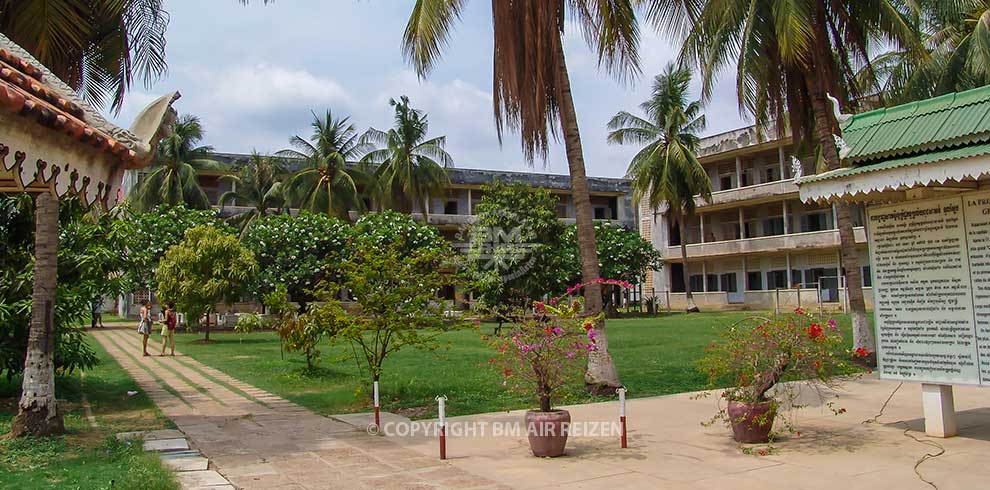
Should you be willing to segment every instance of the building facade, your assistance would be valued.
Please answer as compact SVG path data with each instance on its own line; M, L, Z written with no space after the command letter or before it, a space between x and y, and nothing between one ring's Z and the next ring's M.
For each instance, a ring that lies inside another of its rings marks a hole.
M814 173L813 162L794 162L791 137L762 139L754 126L706 137L700 142L699 159L709 176L713 191L710 203L696 197L697 213L683 225L662 209L653 210L644 202L639 206L641 236L651 240L664 257L664 268L649 275L644 294L657 296L662 304L676 310L686 306L685 286L689 285L696 303L702 308L768 308L816 305L846 307L846 286L840 262L840 243L834 208L801 203L794 180L795 172ZM854 228L863 274L867 307L873 307L868 255L861 208L854 215ZM685 244L687 262L682 261L681 237Z

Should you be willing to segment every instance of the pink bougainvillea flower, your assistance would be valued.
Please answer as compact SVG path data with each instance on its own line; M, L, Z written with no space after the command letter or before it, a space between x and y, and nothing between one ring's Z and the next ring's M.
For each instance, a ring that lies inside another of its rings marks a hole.
M835 320L833 319L829 319L827 323L829 327L834 327L837 325Z
M577 356L576 352L572 351L568 351L567 353L566 351L566 356L571 359L573 359Z
M559 327L554 327L553 332L554 334L559 335L563 333L563 329L562 328L558 326Z
M553 298L550 300L550 304L552 305L556 305L558 302L559 301L558 298Z
M542 302L539 301L534 303L534 306L537 311L541 311L545 310L545 304Z

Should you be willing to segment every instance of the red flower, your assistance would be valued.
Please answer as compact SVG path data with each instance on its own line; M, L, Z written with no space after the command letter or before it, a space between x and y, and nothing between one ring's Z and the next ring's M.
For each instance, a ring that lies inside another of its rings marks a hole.
M816 340L820 339L824 334L823 330L820 324L816 323L812 323L807 330L809 337Z
M587 331L588 330L592 329L594 326L593 322L587 322L583 325L583 329Z
M494 357L490 357L488 361L490 363L488 364L493 364L495 362L495 358Z
M507 377L511 376L512 372L512 370L508 368L507 368L503 370L503 375Z
M794 312L799 315L803 315L804 313L803 309L799 307L795 309Z
M816 370L821 369L821 363L818 361L814 361L813 366L814 366Z
M865 348L860 347L855 350L855 355L858 357L866 357L870 354L869 353Z

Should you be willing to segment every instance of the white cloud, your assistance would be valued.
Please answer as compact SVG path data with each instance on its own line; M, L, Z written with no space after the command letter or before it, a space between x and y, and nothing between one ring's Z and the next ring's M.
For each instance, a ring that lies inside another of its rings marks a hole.
M242 111L267 111L287 106L297 107L303 105L318 107L336 103L349 103L352 99L349 93L335 80L317 76L306 70L292 69L265 64L259 64L254 66L237 66L226 69L213 75L211 91L214 103Z

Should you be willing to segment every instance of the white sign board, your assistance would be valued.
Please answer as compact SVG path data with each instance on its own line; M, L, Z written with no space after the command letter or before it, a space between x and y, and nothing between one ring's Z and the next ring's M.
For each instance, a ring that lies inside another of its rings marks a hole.
M867 216L874 296L880 378L942 384L990 385L990 192L976 192L950 197L868 207Z

